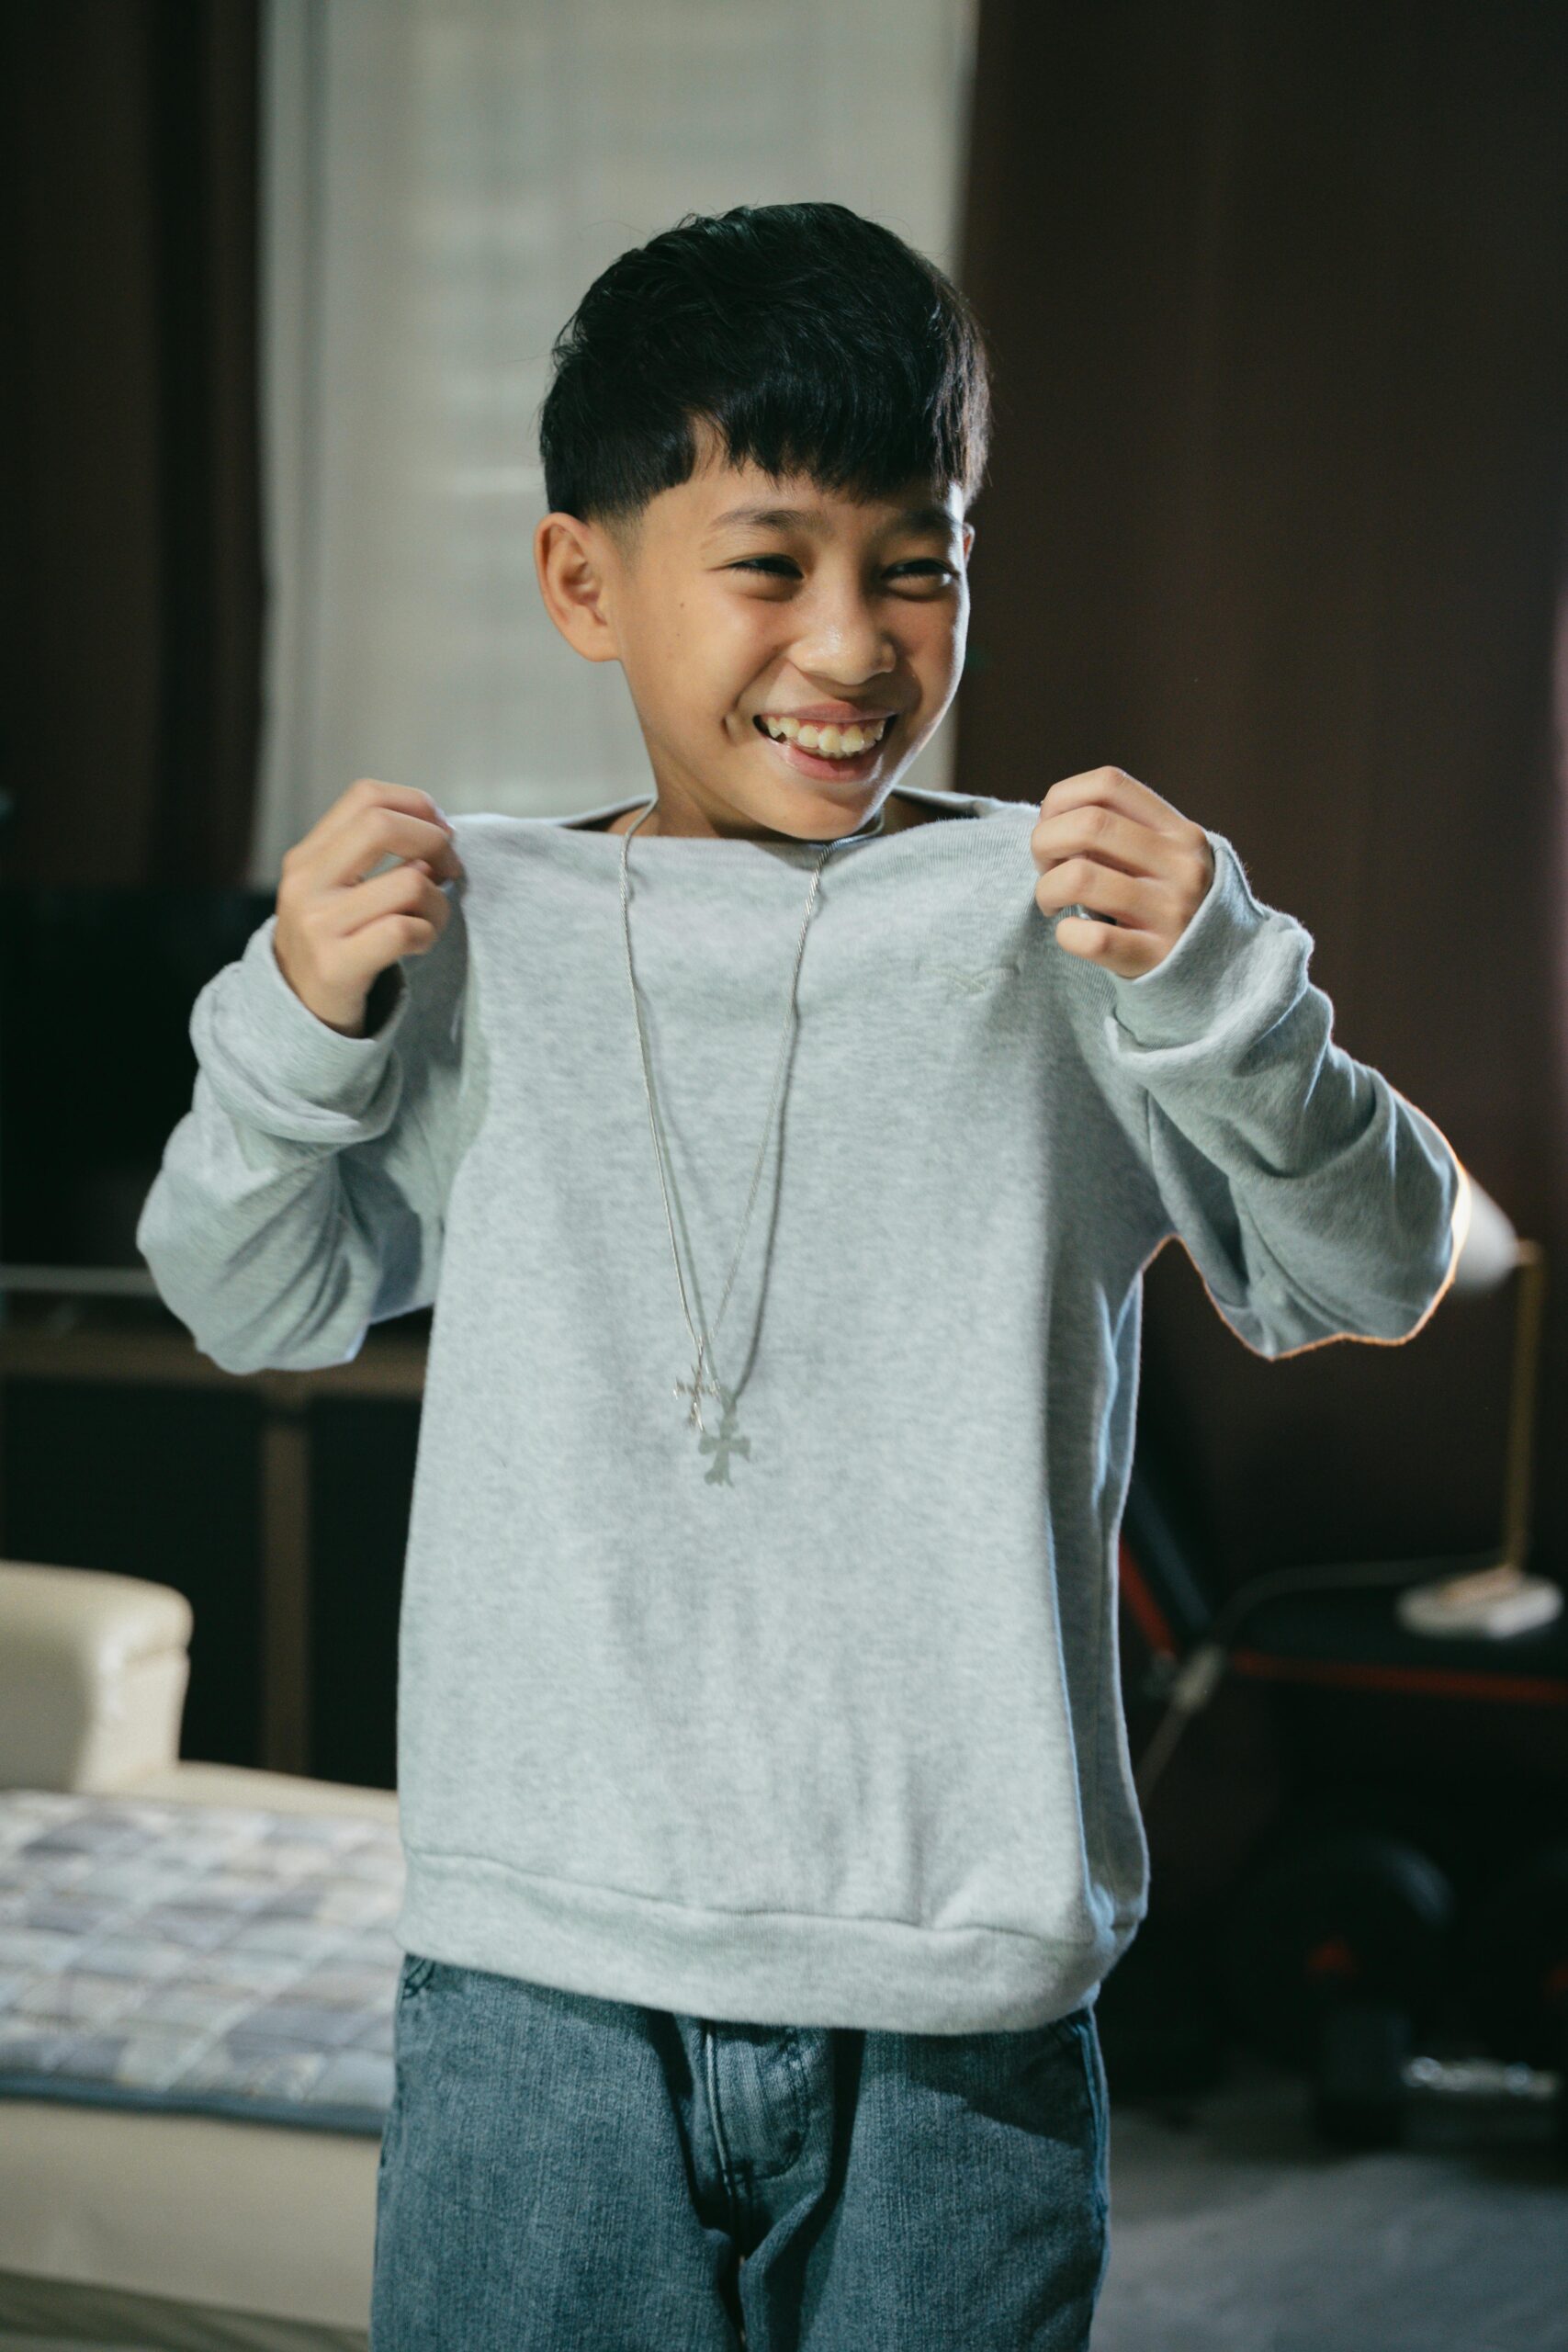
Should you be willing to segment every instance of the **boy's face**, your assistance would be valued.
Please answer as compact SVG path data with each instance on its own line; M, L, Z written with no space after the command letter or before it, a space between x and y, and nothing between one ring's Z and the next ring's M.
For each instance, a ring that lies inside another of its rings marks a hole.
M947 711L964 666L969 605L966 566L976 527L962 519L961 492L913 482L902 496L865 506L826 493L806 476L777 483L756 468L719 465L712 429L698 424L700 464L691 480L649 503L637 551L627 558L604 528L556 512L538 525L534 549L542 594L558 628L586 659L622 663L653 769L660 806L638 831L706 837L778 835L816 841L853 831L868 821ZM837 762L769 738L758 718L792 716L820 703L892 714L874 749ZM799 509L803 520L771 524L734 517L732 509ZM939 510L910 521L905 508Z

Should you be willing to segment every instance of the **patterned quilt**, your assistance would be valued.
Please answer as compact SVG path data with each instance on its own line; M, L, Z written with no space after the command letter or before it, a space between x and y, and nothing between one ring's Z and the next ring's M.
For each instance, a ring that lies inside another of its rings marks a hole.
M390 1928L402 1897L404 1864L397 1826L362 1818L25 1790L0 1790L0 2095L211 2113L380 2136L391 2098L393 2011L402 1955Z

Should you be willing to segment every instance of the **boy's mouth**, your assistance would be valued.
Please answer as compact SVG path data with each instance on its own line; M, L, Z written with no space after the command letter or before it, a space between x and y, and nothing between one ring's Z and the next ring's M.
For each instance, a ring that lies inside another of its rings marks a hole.
M829 745L840 741L847 729L819 729L814 725L797 726L792 720L793 736L776 736L771 732L761 714L755 715L752 724L772 751L797 773L818 779L854 782L866 777L876 768L899 721L897 714L875 725L875 739L858 752L821 751L817 746L819 734L827 732ZM860 730L863 737L874 731L863 726Z

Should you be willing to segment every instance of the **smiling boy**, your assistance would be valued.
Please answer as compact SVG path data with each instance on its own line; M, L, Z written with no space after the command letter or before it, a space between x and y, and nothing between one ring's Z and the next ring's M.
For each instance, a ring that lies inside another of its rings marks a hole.
M1115 1571L1134 1436L1143 1270L1179 1236L1230 1329L1269 1359L1348 1336L1396 1345L1420 1329L1451 1279L1469 1205L1465 1174L1433 1123L1336 1043L1302 924L1255 899L1232 844L1113 765L1063 777L1039 800L898 788L960 679L988 410L981 335L958 290L894 234L836 204L694 216L610 266L562 334L539 429L549 508L534 543L545 605L576 653L622 666L655 788L573 816L445 818L417 786L360 780L289 854L275 914L196 1001L196 1102L170 1141L137 1237L165 1297L220 1365L331 1365L355 1354L372 1321L434 1304L401 1610L398 1725L405 1951L378 2202L372 2347L795 2347L819 2352L1057 2352L1085 2345L1109 2255L1108 2100L1093 2000L1146 1912L1148 1865L1118 1686ZM820 709L884 729L870 744L809 732Z
M962 671L968 614L967 560L976 536L960 485L912 481L902 494L869 500L825 492L807 478L776 484L753 462L733 465L709 420L693 421L695 462L691 479L659 493L628 523L602 525L554 511L538 525L534 547L542 595L561 634L587 660L622 664L654 773L658 807L641 831L646 837L819 839L854 829L874 816L949 707ZM939 810L893 795L886 811L886 832L935 819ZM624 833L637 820L628 810L606 829Z

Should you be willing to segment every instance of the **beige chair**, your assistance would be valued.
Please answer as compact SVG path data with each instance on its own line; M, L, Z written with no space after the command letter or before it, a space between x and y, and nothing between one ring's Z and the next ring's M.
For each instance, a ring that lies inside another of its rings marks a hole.
M367 2345L378 2142L329 2130L0 2097L0 2352L52 2352L66 2346L108 2351L364 2352ZM179 1731L189 1675L190 1603L174 1589L118 1574L0 1561L0 1787L144 1795L167 1800L367 1815L396 1825L396 1792L178 1759Z

